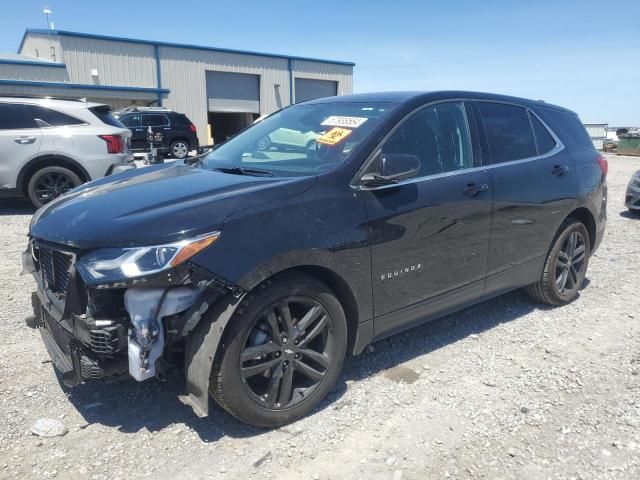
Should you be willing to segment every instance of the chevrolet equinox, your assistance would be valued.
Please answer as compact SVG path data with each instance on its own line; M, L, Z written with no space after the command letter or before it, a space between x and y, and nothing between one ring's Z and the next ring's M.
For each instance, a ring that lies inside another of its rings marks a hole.
M335 384L346 356L361 353L371 342L523 286L536 301L560 307L576 299L583 284L589 260L603 238L606 219L606 160L595 150L576 113L544 102L498 95L457 91L453 92L364 94L321 99L291 106L269 116L219 146L192 165L182 162L128 171L82 185L34 213L23 263L37 282L30 325L39 328L51 358L65 385L129 375L138 381L165 376L171 368L184 367L187 394L181 398L201 417L209 413L209 395L239 420L262 428L282 425L309 413ZM291 141L273 142L287 135Z

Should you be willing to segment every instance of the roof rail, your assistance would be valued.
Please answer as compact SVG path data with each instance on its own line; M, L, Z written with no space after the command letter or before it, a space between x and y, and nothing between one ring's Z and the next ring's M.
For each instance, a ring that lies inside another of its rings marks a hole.
M120 109L120 113L139 112L147 112L151 111L151 112L155 111L164 112L171 112L171 110L167 108L163 107L159 107L147 106L148 107L142 106L130 106L132 107L127 107L121 110Z
M45 99L58 100L80 102L87 103L86 98L76 98L62 97L46 95L40 95L18 94L0 94L0 98L16 98L39 99Z

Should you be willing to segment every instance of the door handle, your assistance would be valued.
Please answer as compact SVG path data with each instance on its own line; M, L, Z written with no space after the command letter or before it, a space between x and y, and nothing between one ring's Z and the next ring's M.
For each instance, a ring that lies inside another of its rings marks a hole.
M551 171L552 174L556 176L562 176L566 174L569 170L569 167L564 165L556 165Z
M35 142L37 137L33 136L21 136L23 137L18 137L14 138L14 141L19 144L24 145L31 144Z
M489 187L488 184L478 184L470 183L463 189L463 193L468 196L472 197L478 195L480 192L488 190Z

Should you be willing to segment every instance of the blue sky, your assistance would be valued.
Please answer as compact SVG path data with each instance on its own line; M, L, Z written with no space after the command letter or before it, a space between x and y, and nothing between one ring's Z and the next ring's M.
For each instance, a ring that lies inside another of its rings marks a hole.
M355 61L354 91L462 89L496 92L546 100L576 110L585 122L607 122L613 125L640 125L640 0L596 1L501 1L495 0L421 1L398 0L379 2L372 0L313 1L243 0L239 1L143 0L76 1L70 0L52 0L47 3L52 10L56 28L75 31ZM23 0L11 4L0 18L0 51L15 52L26 27L46 27L41 0Z

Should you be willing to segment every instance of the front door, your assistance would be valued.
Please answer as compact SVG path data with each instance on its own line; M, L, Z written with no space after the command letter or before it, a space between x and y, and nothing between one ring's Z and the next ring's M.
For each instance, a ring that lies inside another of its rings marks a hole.
M382 145L381 154L405 154L417 156L421 164L420 172L416 177L391 185L362 191L369 220L372 261L376 335L403 327L397 316L388 314L465 286L477 285L477 293L481 295L486 269L486 261L489 237L492 196L487 175L482 168L476 168L467 118L463 102L446 102L423 107L406 119Z
M18 174L23 166L31 159L37 156L41 146L42 134L40 129L24 104L0 103L0 190L16 188Z

